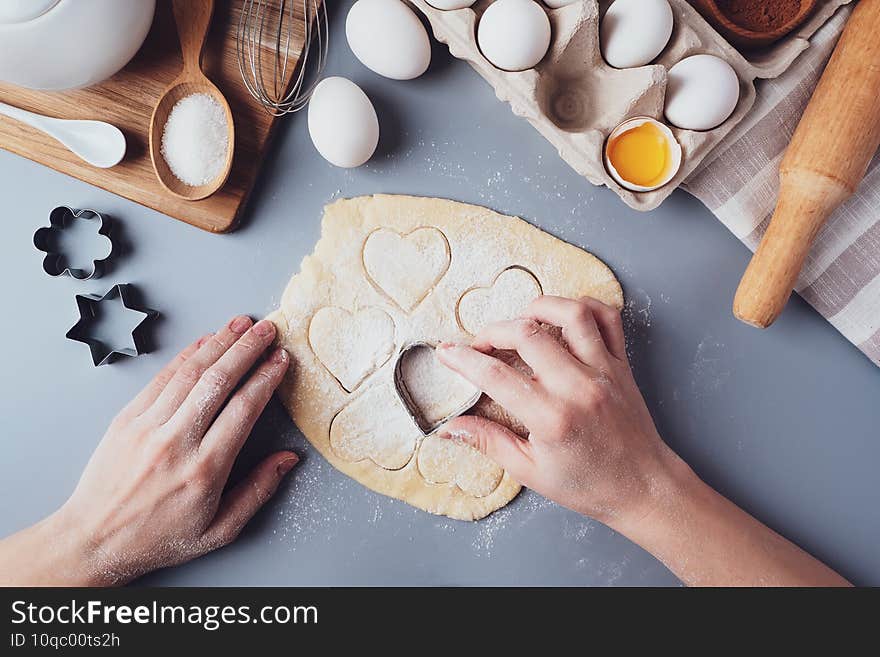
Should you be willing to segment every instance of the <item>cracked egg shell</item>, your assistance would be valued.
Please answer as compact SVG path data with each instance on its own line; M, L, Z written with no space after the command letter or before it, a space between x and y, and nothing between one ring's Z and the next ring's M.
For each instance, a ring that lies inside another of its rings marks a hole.
M604 151L604 159L607 171L616 182L626 189L636 192L646 192L658 189L669 183L680 170L682 162L682 149L671 129L664 124L649 117L637 117L623 122L612 131L606 141Z

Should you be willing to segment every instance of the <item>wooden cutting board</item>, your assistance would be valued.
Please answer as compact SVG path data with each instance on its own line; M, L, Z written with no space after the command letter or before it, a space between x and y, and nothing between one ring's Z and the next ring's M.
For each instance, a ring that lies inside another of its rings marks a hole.
M169 2L159 0L153 25L143 47L131 62L111 79L86 89L63 92L38 92L0 83L0 100L27 110L61 118L94 119L110 122L122 130L128 144L124 161L110 169L97 169L80 160L48 136L13 120L0 116L0 147L208 231L225 232L233 228L262 163L277 119L266 112L247 92L238 69L235 36L243 0L218 0L204 57L204 70L223 92L231 107L235 124L235 154L230 176L223 188L207 199L191 202L172 196L158 182L150 161L148 145L148 128L153 107L165 88L178 74L181 64L178 38ZM292 38L289 67L295 67L303 42L302 20ZM275 52L268 42L264 48L264 67L268 73ZM69 202L65 199L52 199L56 205ZM84 47L88 47L88 35L84 35Z

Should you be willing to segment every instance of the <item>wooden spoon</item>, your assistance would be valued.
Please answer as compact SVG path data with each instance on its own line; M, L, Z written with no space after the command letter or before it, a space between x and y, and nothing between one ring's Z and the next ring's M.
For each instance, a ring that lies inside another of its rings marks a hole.
M716 0L692 0L692 2L712 25L721 32L726 39L735 45L745 48L759 48L772 44L788 34L801 25L810 15L818 4L818 0L801 0L798 12L786 23L773 30L765 31L756 31L734 22L726 12L717 4Z
M173 0L173 10L182 49L183 65L181 73L168 87L159 100L152 114L149 135L150 156L158 179L170 193L187 200L198 200L208 197L223 186L231 170L234 147L234 127L232 114L228 103L221 92L204 74L201 68L201 59L214 7L214 0ZM213 181L200 186L191 186L178 179L172 172L161 152L162 137L167 119L174 105L182 99L197 92L212 95L225 110L228 133L228 149L223 169Z

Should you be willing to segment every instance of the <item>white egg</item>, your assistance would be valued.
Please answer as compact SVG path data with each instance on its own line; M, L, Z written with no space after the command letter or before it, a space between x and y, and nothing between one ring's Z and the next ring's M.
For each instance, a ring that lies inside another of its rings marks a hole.
M477 31L478 44L484 56L496 67L508 71L520 71L532 68L540 62L548 50L551 38L551 27L546 12L533 0L495 0L485 11L480 19Z
M600 26L600 38L603 57L608 64L616 68L631 68L647 65L659 56L670 40L673 29L673 13L668 0L615 0L605 13Z
M379 125L375 110L370 100L358 85L343 77L328 77L320 82L314 89L308 108L308 128L312 141L321 156L334 165L347 168L359 166L369 160L377 147L379 135Z
M702 54L689 57L679 62L670 69L667 83L665 112L667 120L674 125L684 129L701 131L710 130L724 123L734 111L739 101L740 87L738 76L730 64L721 58L711 55Z
M581 0L543 0L544 4L553 9L557 9L580 1Z
M431 51L428 35L423 25L412 10L400 0L358 0L349 11L345 25L348 44L357 59L374 72L385 77L398 80L409 80L422 75L430 65Z
M455 10L470 7L477 0L426 0L430 5L438 9L445 10Z

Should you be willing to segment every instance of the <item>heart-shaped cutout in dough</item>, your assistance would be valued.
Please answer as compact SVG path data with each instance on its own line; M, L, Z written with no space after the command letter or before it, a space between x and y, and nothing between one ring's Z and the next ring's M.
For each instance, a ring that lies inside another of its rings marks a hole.
M388 383L368 386L363 393L340 411L331 422L329 439L332 450L341 459L351 462L357 462L369 459L386 470L399 470L410 462L420 435L398 400L392 385Z
M404 235L390 229L383 228L372 231L365 241L362 254L365 271L371 284L406 312L413 310L430 292L445 274L450 265L450 249L448 241L441 231L432 227L420 227Z
M516 318L531 302L542 294L542 288L536 277L527 269L514 265L500 272L489 287L477 287L469 289L460 297L456 311L457 320L461 329L472 335L476 335L487 324Z
M354 391L365 378L380 368L393 354L395 347L395 328L393 319L383 310L371 306L354 313L332 305L316 311L309 325L308 337L311 348L324 366L348 392Z
M472 407L481 398L481 391L468 381L452 370L443 365L437 358L434 346L423 342L409 344L401 350L394 368L394 384L401 401L412 419L425 435L429 435L449 420L462 414Z
M466 493L475 497L485 497L497 488L503 476L502 468L478 451L456 438L444 438L434 435L424 439L419 449L417 460L418 469L425 480L435 484L453 483Z

